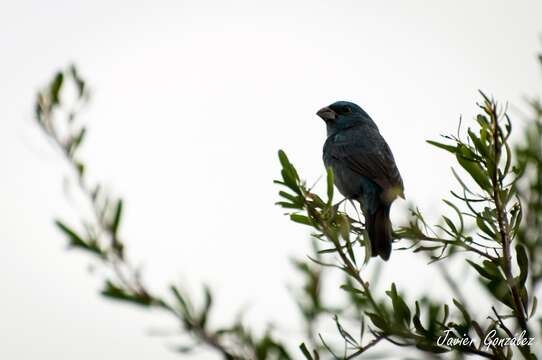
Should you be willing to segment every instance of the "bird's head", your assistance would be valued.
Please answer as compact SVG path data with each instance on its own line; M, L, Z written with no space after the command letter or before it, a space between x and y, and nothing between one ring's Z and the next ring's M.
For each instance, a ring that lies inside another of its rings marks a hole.
M370 117L361 107L354 103L346 101L337 101L330 105L321 109L317 113L317 115L326 122L328 135L351 127L357 125L368 125L376 128L376 125Z

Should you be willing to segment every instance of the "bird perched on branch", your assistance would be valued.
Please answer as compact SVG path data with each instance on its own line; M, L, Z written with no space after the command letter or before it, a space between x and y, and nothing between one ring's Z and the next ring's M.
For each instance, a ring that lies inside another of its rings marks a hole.
M389 259L392 246L392 227L389 217L390 208L393 201L399 196L404 198L404 191L403 182L394 160L391 150L379 132L378 127L366 112L356 104L345 101L338 101L318 111L317 115L325 121L327 129L327 137L323 150L323 159L326 167L331 167L334 175L334 183L339 190L347 199L357 200L360 204L365 220L365 224L370 242L372 256L379 256L385 260Z

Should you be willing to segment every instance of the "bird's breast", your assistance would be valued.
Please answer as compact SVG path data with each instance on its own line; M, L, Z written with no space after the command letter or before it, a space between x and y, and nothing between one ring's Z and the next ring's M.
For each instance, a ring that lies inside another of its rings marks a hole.
M335 159L324 154L324 163L326 167L330 167L332 169L334 177L334 183L337 188L343 196L349 199L357 199L361 196L362 190L360 182L360 176L345 166Z

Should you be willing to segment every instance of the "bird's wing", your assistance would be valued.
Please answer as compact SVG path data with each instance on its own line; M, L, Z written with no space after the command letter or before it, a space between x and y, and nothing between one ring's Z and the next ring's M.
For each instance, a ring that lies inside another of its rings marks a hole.
M391 200L398 196L404 197L403 191L404 191L403 183L390 149L382 138L380 146L372 147L363 146L358 142L330 142L326 143L326 149L327 155L335 161L342 163L354 172L366 177L373 181L377 184L386 192L386 196Z

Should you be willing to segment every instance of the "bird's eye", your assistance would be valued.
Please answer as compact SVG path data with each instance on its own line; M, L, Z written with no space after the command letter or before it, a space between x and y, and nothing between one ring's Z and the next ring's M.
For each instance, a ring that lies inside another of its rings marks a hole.
M346 113L352 113L352 111L351 107L347 106L346 106L343 108L343 112Z

